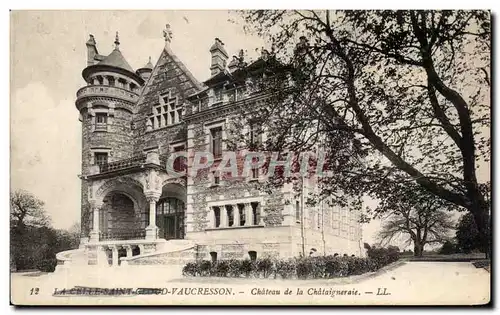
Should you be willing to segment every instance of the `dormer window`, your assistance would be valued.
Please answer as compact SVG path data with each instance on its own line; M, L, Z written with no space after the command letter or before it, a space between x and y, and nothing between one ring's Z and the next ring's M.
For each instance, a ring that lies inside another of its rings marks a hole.
M234 88L227 91L227 96L228 102L232 102L236 101L236 89Z
M192 106L192 113L195 113L201 111L202 105L202 100L194 100Z
M216 87L218 88L214 88L214 103L222 102L223 100L223 88L221 87Z
M236 100L240 100L243 99L246 92L246 88L245 86L241 86L237 88L236 89Z
M160 96L159 103L153 107L153 111L151 119L152 124L154 129L162 128L171 125L177 124L181 121L183 113L183 106L179 106L177 96L173 96L171 90L168 94Z

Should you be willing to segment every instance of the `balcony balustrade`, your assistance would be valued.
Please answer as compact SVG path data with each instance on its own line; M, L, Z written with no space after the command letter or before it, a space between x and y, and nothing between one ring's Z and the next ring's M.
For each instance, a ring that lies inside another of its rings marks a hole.
M120 240L140 240L145 239L146 235L146 233L145 229L136 229L134 230L121 231L111 232L101 232L99 236L99 240L101 241Z
M82 88L77 91L77 100L85 97L96 96L111 96L115 97L131 102L137 102L138 98L139 98L138 94L122 88L110 86L100 85L89 85L91 86L86 86Z
M131 158L121 160L113 162L105 163L99 165L99 169L100 173L112 172L129 168L142 165L142 164L146 163L147 156L145 155L138 155L140 156L135 156Z

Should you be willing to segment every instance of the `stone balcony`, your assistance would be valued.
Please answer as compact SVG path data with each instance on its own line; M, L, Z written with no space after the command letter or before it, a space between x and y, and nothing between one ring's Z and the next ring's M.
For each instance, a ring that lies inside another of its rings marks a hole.
M117 171L130 168L132 167L141 166L146 163L147 159L147 155L138 155L140 156L135 156L131 158L120 160L99 165L98 164L99 169L99 173L104 173Z
M110 96L114 97L133 103L137 102L139 97L136 93L122 88L110 86L100 85L90 85L82 88L77 91L77 102L84 98L88 97L105 96Z
M163 169L165 168L165 165L162 165L160 161L159 154L156 152L147 152L149 153L134 156L129 158L119 160L101 164L95 164L90 166L88 174L85 176L91 176L91 177L103 175L109 175L122 172L126 172L144 168L146 165Z

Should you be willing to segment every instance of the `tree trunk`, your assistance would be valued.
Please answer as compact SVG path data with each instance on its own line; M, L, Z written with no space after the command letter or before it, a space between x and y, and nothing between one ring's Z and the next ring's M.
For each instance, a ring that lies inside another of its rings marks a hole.
M475 223L478 230L481 247L485 254L487 259L491 257L491 248L490 244L491 240L490 230L489 209L489 205L485 202L473 202L473 205L471 209L468 210L473 214Z
M417 257L422 257L423 253L423 245L422 245L418 242L414 242L414 256Z

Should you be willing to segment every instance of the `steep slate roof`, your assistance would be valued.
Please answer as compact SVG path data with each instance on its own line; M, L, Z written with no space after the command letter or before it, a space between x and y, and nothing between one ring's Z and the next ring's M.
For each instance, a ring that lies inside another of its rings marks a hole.
M153 106L158 104L159 100L159 96L169 91L169 89L176 89L176 95L180 97L180 104L182 104L188 96L196 92L205 88L191 73L179 59L175 55L167 45L163 50L145 85L137 103L138 117L147 117L153 109ZM145 138L144 147L152 147L156 145L157 141L156 137L160 137L165 136L161 133L155 133ZM137 123L138 130L145 130L146 119L139 119Z
M167 45L163 50L150 76L145 84L143 91L138 100L138 104L142 109L146 105L150 108L158 100L158 96L168 90L169 88L176 87L180 88L180 93L186 96L192 94L205 88L205 86L198 81L186 67L177 57ZM175 77L176 81L172 81Z
M134 73L134 71L127 61L125 59L119 49L115 48L110 54L97 64L100 65L106 65L124 69L133 73Z

